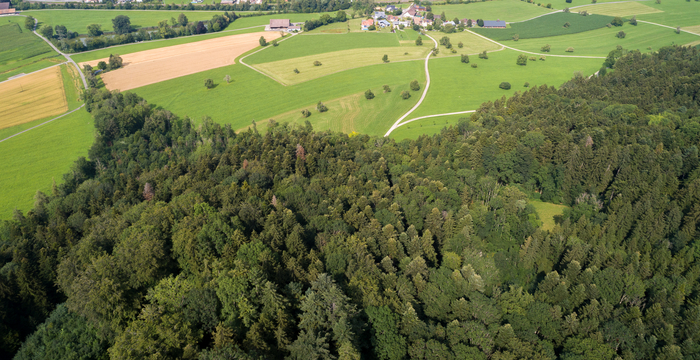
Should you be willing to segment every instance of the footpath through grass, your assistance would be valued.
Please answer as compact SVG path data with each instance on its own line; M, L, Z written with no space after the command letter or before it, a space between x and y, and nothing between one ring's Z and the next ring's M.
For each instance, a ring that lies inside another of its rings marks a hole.
M3 81L12 76L22 73L29 73L56 64L49 58L56 57L54 61L59 62L66 61L61 57L46 43L30 31L24 28L24 17L0 17L0 81Z
M683 45L700 39L700 37L683 32L676 34L674 30L650 24L640 23L636 26L626 24L621 27L604 28L576 34L536 39L526 39L518 41L504 41L503 44L521 50L541 53L541 46L549 44L551 48L550 54L567 55L605 56L618 45L626 49L644 52L655 51L664 46L674 45ZM620 31L624 31L626 35L622 40L615 36ZM574 47L574 53L565 52L568 47Z
M89 113L84 108L65 117L8 140L0 143L0 163L4 165L0 175L0 219L10 218L15 207L25 212L32 208L36 191L51 192L52 177L57 183L61 183L63 174L68 172L74 161L80 156L86 156L93 139L93 122Z
M443 5L438 5L432 6L432 13L438 14L445 12L446 17L451 20L455 18L461 19L468 18L466 19L503 20L510 22L522 21L554 11L554 9L549 9L522 1L516 0L495 0L497 1L476 2L465 4Z
M610 16L597 15L583 16L576 13L556 13L523 22L511 24L510 28L504 29L496 29L474 28L472 30L477 33L498 41L511 40L516 33L520 39L537 38L552 36L572 34L597 29L604 27L614 19ZM563 26L568 23L568 27Z

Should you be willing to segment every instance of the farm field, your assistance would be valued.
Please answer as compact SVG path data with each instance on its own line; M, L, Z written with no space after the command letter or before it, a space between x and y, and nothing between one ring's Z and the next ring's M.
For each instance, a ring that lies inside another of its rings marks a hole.
M498 41L511 40L516 33L520 39L537 38L552 36L572 34L602 28L612 21L614 17L599 15L582 16L576 13L557 13L549 15L523 22L511 24L509 29L496 29L476 28L470 29L474 32ZM568 28L563 26L567 23L571 24Z
M700 25L697 25L693 26L688 26L681 28L684 30L700 35Z
M68 171L75 160L80 156L86 156L93 139L94 126L91 116L84 108L60 119L32 130L26 133L0 143L0 161L3 165L3 169L0 173L0 218L7 219L11 217L14 207L26 212L32 207L34 196L37 190L51 192L52 177L57 183L61 183L62 175Z
M445 13L447 18L452 19L456 17L460 19L467 18L471 19L498 20L504 20L508 22L513 22L522 21L554 11L554 9L549 9L522 1L516 0L495 0L497 1L479 2L464 4L442 5L432 6L432 13L437 14Z
M231 124L234 129L246 128L253 120L263 121L294 110L314 106L320 101L326 102L346 96L363 92L370 88L378 88L385 84L395 87L404 85L415 79L422 83L426 80L422 61L394 62L380 66L369 66L345 71L299 84L286 87L263 75L240 64L219 68L158 83L132 90L150 103L161 106L181 116L189 116L197 121L208 115L217 123ZM388 129L396 119L388 118L366 119L375 122L378 128ZM205 78L212 78L218 86L208 91L203 85ZM230 75L233 81L230 85L223 82L224 75ZM355 131L362 132L370 130L359 128ZM313 114L309 119L313 124L314 118Z
M434 32L429 34L439 42L442 37L448 37L453 47L458 53L453 53L443 45L439 45L440 50L437 57L446 57L457 56L460 54L477 54L485 51L493 51L500 50L502 47L467 31L448 34ZM424 46L434 46L434 43L428 37L424 37L423 42ZM463 48L458 47L459 42L463 42Z
M554 218L556 216L562 215L565 209L569 208L568 206L544 202L540 200L529 199L528 202L530 204L534 207L537 212L542 223L542 230L552 230L556 224Z
M405 139L416 139L424 134L429 136L440 133L442 129L448 126L454 126L458 124L460 118L469 118L472 114L464 114L460 115L451 115L417 120L399 127L392 132L389 137L398 141Z
M66 60L61 57L47 44L37 36L30 31L24 28L24 17L13 16L0 18L0 81L3 81L12 76L22 73L29 73L55 64L56 63L48 60L54 57L56 62L62 62Z
M576 11L582 11L584 10L592 14L625 17L630 17L634 15L638 15L656 13L662 12L663 11L639 2L623 2L621 3L597 4L575 8Z
M345 34L349 32L350 20L345 22L338 22L319 27L310 31L303 33L307 35L328 34Z
M367 100L362 92L335 99L323 103L330 109L322 114L315 110L315 106L305 107L312 113L310 117L304 118L301 114L301 108L290 111L273 117L276 122L292 122L302 124L308 120L313 126L314 130L320 131L325 130L337 131L348 133L355 131L377 136L383 135L390 126L389 120L398 118L416 104L420 96L420 92L411 92L412 96L406 100L401 99L401 91L409 91L408 83L391 88L391 92L385 93L380 85L370 88L376 97L371 100ZM381 119L386 121L376 121Z
M238 56L254 48L259 46L259 38L263 35L268 42L280 37L280 32L259 32L249 34L235 35L193 43L123 55L124 67L104 74L102 78L107 89L111 90L118 89L123 91L199 72L233 64ZM88 63L95 67L99 60L95 60Z
M689 2L685 1L661 1L661 4L657 4L653 1L644 2L645 5L663 11L657 13L638 15L637 19L661 24L674 27L681 26L689 26L700 25L700 2L693 1Z
M435 59L430 61L431 86L423 103L409 118L415 118L421 116L477 109L483 102L496 100L504 96L510 96L517 91L528 90L523 86L526 81L532 86L545 84L553 86L558 86L571 79L576 71L581 71L584 76L592 74L601 67L603 59L557 58L547 57L546 61L529 61L526 66L516 65L516 60L519 53L510 49L489 54L489 59L470 58L470 64L464 64L460 62L460 58L451 58ZM511 90L503 90L499 88L499 84L504 81L511 83ZM471 63L476 63L479 68L471 68Z
M65 113L68 108L60 67L56 66L0 84L0 115L0 128L6 128L39 119Z
M255 67L287 85L297 84L349 69L372 65L379 66L384 66L382 59L383 55L388 55L390 62L394 62L424 59L430 49L425 43L424 46L356 49L339 51L254 65ZM322 65L318 66L313 65L315 61L319 61ZM299 74L295 73L294 69L299 70Z
M548 43L551 47L550 54L565 55L605 56L618 45L630 50L638 49L643 52L648 52L649 47L656 51L661 47L675 44L680 45L686 44L700 39L700 37L686 33L676 34L674 30L639 22L637 26L625 25L621 27L605 28L576 34L536 39L526 39L518 41L504 41L502 44L526 51L541 52L541 47ZM615 36L621 30L627 34L624 39L620 39ZM564 51L569 47L573 47L575 52L569 53Z

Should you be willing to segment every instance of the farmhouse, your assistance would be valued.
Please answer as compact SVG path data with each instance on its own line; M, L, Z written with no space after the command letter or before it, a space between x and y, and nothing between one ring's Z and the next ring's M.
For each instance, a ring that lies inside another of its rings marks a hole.
M14 8L10 8L10 3L8 2L3 2L1 3L0 4L0 15L7 14L13 14L15 13L15 9Z
M484 24L483 28L506 28L506 22L501 20L492 21L488 20L484 20L483 22Z
M374 24L374 20L372 19L368 19L363 21L362 21L361 25L361 29L364 30L368 30L370 29L368 28Z
M301 30L301 27L296 24L291 24L289 19L270 19L270 24L266 26L265 31L284 31L288 32L297 31Z

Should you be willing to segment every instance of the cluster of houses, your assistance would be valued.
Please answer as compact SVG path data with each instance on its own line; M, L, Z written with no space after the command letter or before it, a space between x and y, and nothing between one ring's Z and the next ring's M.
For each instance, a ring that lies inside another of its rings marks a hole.
M372 18L362 21L361 26L361 30L368 30L371 25L382 28L393 25L397 27L401 25L406 27L415 24L422 27L426 27L433 24L435 20L442 20L443 25L449 24L457 27L460 23L466 26L470 25L476 26L476 20L468 19L461 19L459 23L446 19L441 19L439 15L433 15L433 19L426 18L426 7L413 3L399 15L386 15L393 13L398 9L393 5L389 5L384 9L379 7L375 9ZM506 22L499 20L493 21L483 20L484 28L506 28Z

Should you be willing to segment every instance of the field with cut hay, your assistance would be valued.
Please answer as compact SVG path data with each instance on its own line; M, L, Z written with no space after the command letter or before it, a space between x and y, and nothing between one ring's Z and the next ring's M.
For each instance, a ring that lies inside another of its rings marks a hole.
M60 67L56 66L38 72L5 82L0 84L0 115L0 129L17 125L66 112L68 108Z

